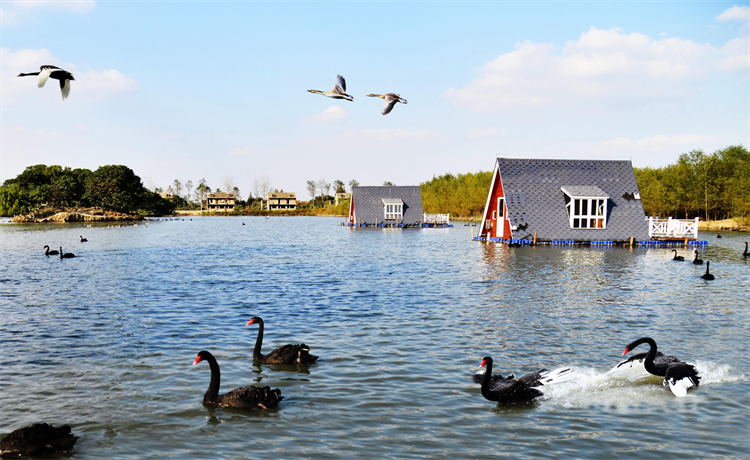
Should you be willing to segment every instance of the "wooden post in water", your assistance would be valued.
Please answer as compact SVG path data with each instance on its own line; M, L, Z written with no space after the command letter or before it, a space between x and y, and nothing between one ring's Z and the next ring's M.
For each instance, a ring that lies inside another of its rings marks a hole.
M535 230L533 240L533 244L535 247L537 240L537 233Z
M377 228L378 224L378 220L376 216L375 221L375 225Z
M687 251L688 245L688 237L685 237L684 242L684 249L686 249Z
M632 235L630 238L630 245L631 249L633 246L634 238Z
M474 231L472 226L471 228L471 232L472 240L474 240Z

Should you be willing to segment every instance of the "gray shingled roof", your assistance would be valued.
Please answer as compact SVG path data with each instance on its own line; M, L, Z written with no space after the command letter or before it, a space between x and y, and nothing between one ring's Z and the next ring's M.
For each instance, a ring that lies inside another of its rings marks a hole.
M560 188L572 197L602 197L600 198L608 197L607 193L603 191L599 188L595 186L578 186L564 185Z
M400 222L409 225L419 223L423 218L423 213L420 186L357 186L352 188L352 202L354 207L355 223L370 224L380 223L384 222L384 201L394 200L397 204L400 199L403 203L403 218Z
M638 240L648 240L648 226L641 201L637 199L626 199L623 195L639 192L631 161L518 159L496 158L506 200L511 225L518 228L512 233L515 239L532 238L537 231L537 239L542 241L557 240L598 241L604 240L621 241L634 237ZM578 196L608 196L607 229L578 229L570 228L562 187Z

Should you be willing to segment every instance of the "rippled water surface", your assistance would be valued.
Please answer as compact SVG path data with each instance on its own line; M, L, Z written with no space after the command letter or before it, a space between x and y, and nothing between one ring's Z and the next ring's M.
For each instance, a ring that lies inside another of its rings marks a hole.
M748 347L750 261L740 255L748 234L703 235L711 244L699 252L717 278L710 283L699 278L706 268L670 260L669 249L511 247L471 241L470 229L459 223L452 229L348 229L332 218L194 218L118 228L57 225L0 224L0 436L34 421L69 425L79 437L74 458L307 458L319 459L379 458L747 458L750 453L750 355ZM496 372L521 374L562 365L574 368L574 379L545 389L545 396L529 407L505 407L486 401L470 378L485 355L494 356ZM679 399L641 368L611 373L627 343L643 336L653 336L662 351L697 365L703 379L700 387ZM249 413L204 407L201 401L211 375L207 365L191 366L198 350L211 350L222 367L222 392L250 383L280 387L285 398L277 409ZM258 328L244 326L254 314L266 320L264 352L286 343L306 342L321 360L309 367L253 365L251 355ZM44 244L76 253L76 259L43 256Z

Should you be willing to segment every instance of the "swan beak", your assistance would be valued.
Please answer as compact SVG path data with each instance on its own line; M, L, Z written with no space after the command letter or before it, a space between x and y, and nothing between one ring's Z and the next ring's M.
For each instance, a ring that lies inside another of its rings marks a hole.
M251 319L246 325L247 326L248 326L252 324L254 324L254 320Z
M199 355L195 360L193 364L194 365L198 364L201 360L201 358Z
M623 356L624 356L630 351L626 348L622 355Z
M483 360L480 365L480 367L484 367L486 364L486 360Z

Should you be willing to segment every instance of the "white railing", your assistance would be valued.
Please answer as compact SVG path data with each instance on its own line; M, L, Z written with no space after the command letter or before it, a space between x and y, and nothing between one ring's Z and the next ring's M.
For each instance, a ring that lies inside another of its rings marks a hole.
M699 219L689 220L675 219L671 218L665 219L661 219L654 217L648 217L649 225L649 236L652 238L683 238L698 239L698 225Z
M423 218L423 223L428 224L449 224L449 214L430 214L424 213Z

